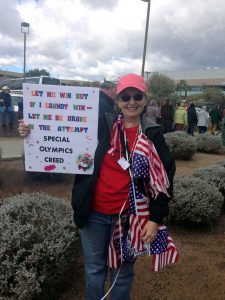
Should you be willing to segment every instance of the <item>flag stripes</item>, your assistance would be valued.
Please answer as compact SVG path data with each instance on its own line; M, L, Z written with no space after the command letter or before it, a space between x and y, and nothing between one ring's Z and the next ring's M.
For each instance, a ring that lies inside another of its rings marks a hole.
M142 240L141 233L149 219L149 199L144 196L137 182L141 180L144 185L145 191L147 195L151 194L154 199L161 191L169 197L167 189L169 188L169 182L166 171L152 142L140 131L139 131L135 146L134 147L133 152L131 151L132 162L130 172L131 180L129 190L129 202L130 206L128 214L128 218L129 222L128 227L122 226L120 219L116 223L112 237L109 246L109 251L108 264L110 268L115 268L119 269L121 265L124 261L133 263L137 256L144 253L149 253L152 257L152 270L157 271L166 266L177 261L179 257L179 255L172 240L168 235L166 227L160 227L155 241L146 245ZM112 155L119 144L121 148L120 139L120 131L124 133L124 123L120 116L117 122L113 126L111 142L111 148L109 151ZM122 207L120 214L124 211Z
M171 238L172 237L168 237L168 244L166 252L164 252L160 254L155 254L153 255L152 264L152 271L159 271L164 267L170 264L177 262L179 258L179 255L177 250Z

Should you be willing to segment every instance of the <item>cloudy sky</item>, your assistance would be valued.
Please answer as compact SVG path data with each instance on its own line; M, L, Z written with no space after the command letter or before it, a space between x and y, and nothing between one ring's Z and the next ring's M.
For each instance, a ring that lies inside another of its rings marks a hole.
M50 72L52 76L63 78L97 80L118 78L118 76L131 72L141 73L147 7L147 3L139 0L9 0L0 0L0 69L23 72L23 35L20 31L20 25L23 21L30 23L30 33L27 37L27 70L34 68L44 68ZM211 67L225 67L225 0L151 0L151 6L145 71L165 71L199 69Z

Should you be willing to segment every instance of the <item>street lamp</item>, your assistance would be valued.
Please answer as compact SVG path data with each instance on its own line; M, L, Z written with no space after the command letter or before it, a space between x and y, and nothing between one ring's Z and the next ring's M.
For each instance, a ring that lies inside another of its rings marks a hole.
M142 68L141 74L144 78L145 61L146 55L147 44L148 30L149 24L150 8L151 0L142 0L140 1L147 2L148 2L147 10L146 25L145 32L144 47L143 51Z
M144 76L147 82L148 82L149 77L151 73L150 71L146 71L144 72L145 76Z
M24 61L23 76L24 80L23 81L25 82L26 65L26 35L29 34L29 28L30 24L25 22L22 22L21 25L21 31L24 35Z

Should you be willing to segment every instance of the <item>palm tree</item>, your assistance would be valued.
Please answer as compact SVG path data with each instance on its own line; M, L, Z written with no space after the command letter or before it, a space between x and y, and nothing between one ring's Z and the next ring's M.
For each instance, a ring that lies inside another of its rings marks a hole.
M190 85L189 87L187 83L185 80L180 80L177 84L176 89L180 94L180 98L183 90L185 94L184 97L186 100L187 94L187 93L190 89Z

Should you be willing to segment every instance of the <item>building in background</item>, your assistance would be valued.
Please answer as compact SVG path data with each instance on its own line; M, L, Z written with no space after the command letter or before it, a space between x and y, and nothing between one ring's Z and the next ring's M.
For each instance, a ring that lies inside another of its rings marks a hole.
M201 69L193 70L181 71L177 71L159 72L162 74L171 78L175 81L176 84L180 83L180 81L184 80L187 84L189 88L187 92L187 96L204 92L205 88L218 88L224 92L225 94L225 68L221 68L216 67L212 68ZM185 91L181 91L181 95L184 96Z
M157 72L169 77L174 80L177 85L181 80L184 80L190 88L187 92L187 95L197 94L203 92L205 88L220 88L225 94L225 68L213 67L215 68L198 69L194 70L178 71L171 71ZM88 81L69 79L60 79L61 85L80 86L86 86L99 87L101 82L97 81ZM8 71L0 70L0 80L8 79L13 78L22 78L24 73L12 72ZM147 80L154 72L145 71L145 76ZM184 96L185 91L181 91L181 95Z
M85 86L96 87L100 87L100 81L87 81L83 80L65 79L60 79L61 85L76 86ZM2 82L7 79L23 78L23 73L13 72L2 70L0 68L0 89L2 84ZM28 82L28 80L26 77L26 82ZM50 76L45 76L46 78ZM48 84L47 82L44 84ZM7 83L3 84L6 85L6 84ZM18 86L17 89L19 89ZM51 84L53 83L48 83ZM59 82L59 79L58 80Z
M21 78L23 77L23 73L14 72L2 70L0 68L0 80L9 79L17 78Z

